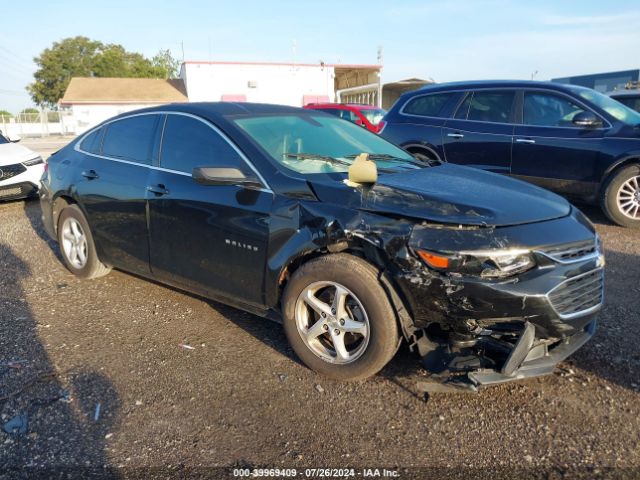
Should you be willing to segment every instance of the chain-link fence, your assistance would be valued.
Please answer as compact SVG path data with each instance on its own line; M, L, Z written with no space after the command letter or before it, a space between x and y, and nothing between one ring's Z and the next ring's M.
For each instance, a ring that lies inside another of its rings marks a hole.
M4 114L0 115L0 129L5 136L12 137L44 137L52 135L63 135L71 132L70 112L58 111L41 111L39 112L24 112L14 115L8 115Z

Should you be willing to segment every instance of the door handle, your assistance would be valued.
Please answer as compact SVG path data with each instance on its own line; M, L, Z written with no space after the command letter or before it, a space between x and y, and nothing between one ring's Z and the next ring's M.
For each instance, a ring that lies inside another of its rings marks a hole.
M91 170L81 172L81 175L89 180L91 180L99 178L99 176L95 170L91 169Z
M534 144L536 143L535 140L528 138L517 138L516 141L517 143Z
M162 184L157 184L159 185L152 186L148 186L146 187L147 191L154 193L154 194L159 196L169 194L169 190Z
M447 136L453 138L460 139L464 138L464 134L458 133L448 133Z

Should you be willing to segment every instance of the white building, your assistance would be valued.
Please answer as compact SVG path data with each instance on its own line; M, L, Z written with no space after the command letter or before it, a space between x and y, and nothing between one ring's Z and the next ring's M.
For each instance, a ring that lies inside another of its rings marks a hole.
M357 102L380 106L381 98L380 65L346 65L275 63L212 62L185 61L181 67L180 78L171 80L136 78L97 78L73 77L59 105L64 117L64 130L69 133L80 134L108 118L134 109L176 102L223 101L267 103L300 106L317 102Z
M116 115L136 109L177 102L186 102L187 98L182 79L165 80L159 79L135 78L99 78L73 77L58 105L65 114L64 119L65 131L80 134L101 122Z
M364 103L378 105L380 98L380 65L339 65L319 63L314 64L247 62L185 61L182 65L180 75L184 82L189 101L232 101L266 103L300 106L315 102L341 102L341 97L353 92L366 92Z

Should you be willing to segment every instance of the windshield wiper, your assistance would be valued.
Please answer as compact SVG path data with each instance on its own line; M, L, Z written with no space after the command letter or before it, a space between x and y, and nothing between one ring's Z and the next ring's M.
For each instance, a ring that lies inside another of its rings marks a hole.
M387 160L394 161L398 163L408 163L423 167L425 166L425 163L422 163L415 160L402 158L387 154L368 154L368 158L372 160ZM345 158L355 158L360 154L352 154L350 155L346 155Z
M284 157L294 158L302 160L309 160L314 159L324 161L336 165L345 166L350 167L351 163L334 158L334 157L317 154L309 153L300 153L287 152L283 153Z
M324 161L331 164L342 166L350 167L353 163L345 161L330 156L308 153L283 153L283 156L303 160L319 160ZM389 173L395 173L396 170L389 168L378 168L378 172ZM350 155L343 158L354 158L358 155Z

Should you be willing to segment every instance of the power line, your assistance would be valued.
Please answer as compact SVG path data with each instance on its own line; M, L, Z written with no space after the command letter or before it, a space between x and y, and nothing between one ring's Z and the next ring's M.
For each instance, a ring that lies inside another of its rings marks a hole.
M1 45L0 46L0 50L3 50L13 57L14 57L13 62L20 65L23 68L31 70L33 69L34 63L31 59L26 60L22 57L11 50Z
M22 65L4 54L0 50L0 60L8 65L15 70L19 70L25 73L31 74L35 71L35 67L28 68Z

